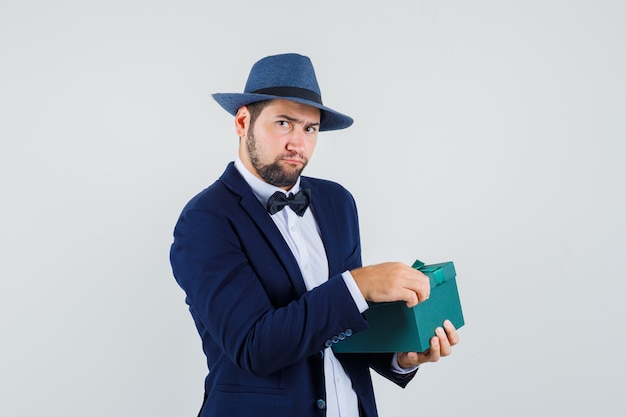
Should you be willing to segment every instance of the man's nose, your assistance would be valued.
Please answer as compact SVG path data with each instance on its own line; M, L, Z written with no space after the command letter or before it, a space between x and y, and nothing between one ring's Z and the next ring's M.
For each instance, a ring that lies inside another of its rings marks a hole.
M289 136L289 140L287 144L287 149L291 151L300 152L303 150L306 138L305 133L299 129L294 129Z

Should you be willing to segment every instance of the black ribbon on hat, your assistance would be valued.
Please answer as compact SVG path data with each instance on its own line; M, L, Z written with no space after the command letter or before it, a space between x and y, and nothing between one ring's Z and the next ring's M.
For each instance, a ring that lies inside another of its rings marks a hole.
M283 192L277 191L268 199L267 208L268 212L272 215L278 212L288 205L298 216L303 216L310 203L311 197L310 189L303 189L295 194L291 193L287 196Z
M256 90L251 92L254 94L259 94L272 95L282 97L296 97L306 99L322 105L322 101L321 96L317 93L311 90L303 88L295 87L280 86L278 87L270 87Z

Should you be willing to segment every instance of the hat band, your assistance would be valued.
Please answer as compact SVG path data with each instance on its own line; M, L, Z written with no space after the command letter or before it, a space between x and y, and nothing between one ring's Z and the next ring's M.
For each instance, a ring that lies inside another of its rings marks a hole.
M273 87L265 88L253 91L252 94L259 94L272 95L282 97L295 97L304 99L312 101L318 104L322 105L321 96L313 91L297 87L288 87Z

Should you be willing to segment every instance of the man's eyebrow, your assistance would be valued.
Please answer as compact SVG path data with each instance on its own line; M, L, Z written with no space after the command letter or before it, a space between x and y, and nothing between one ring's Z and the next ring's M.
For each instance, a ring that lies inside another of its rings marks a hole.
M276 115L276 118L285 119L290 122L296 123L305 124L303 120L295 118L294 117L283 114L278 114L280 115ZM306 123L307 127L315 126L319 126L321 122L313 122L307 124Z

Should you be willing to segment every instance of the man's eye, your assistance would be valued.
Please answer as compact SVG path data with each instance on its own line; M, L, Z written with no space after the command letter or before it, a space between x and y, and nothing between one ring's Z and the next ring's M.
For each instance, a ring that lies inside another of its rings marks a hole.
M316 132L318 128L313 126L307 128L307 132L311 133L315 133Z
M289 122L285 121L279 121L277 122L278 126L283 127L287 127L289 126Z

